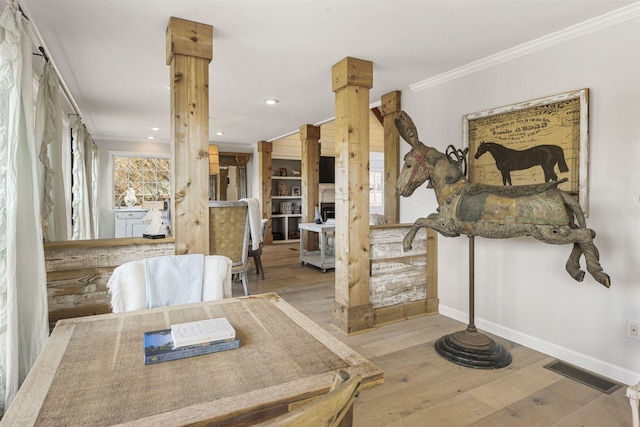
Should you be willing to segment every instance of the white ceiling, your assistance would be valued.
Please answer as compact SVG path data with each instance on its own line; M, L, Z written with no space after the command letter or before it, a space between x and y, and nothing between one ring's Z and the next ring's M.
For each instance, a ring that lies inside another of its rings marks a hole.
M236 147L241 151L261 140L272 140L295 131L303 124L318 124L334 116L334 95L331 90L331 66L347 56L370 60L374 65L374 86L370 93L372 105L384 94L422 81L630 5L635 0L298 0L19 0L23 10L35 27L36 37L40 39L73 98L88 129L97 141L145 141L153 134L160 143L170 140L169 91L169 67L166 63L165 31L171 16L214 26L213 59L210 64L210 141ZM281 103L268 107L262 100L276 97ZM216 131L225 131L225 136L217 136Z

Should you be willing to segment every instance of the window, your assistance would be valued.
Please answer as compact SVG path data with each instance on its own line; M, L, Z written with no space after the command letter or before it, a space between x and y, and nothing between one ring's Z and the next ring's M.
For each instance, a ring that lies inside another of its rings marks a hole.
M170 194L170 162L169 158L119 155L113 155L113 188L114 206L117 207L124 205L124 201L125 193L130 186L135 192L138 204L147 201L164 201L168 199Z

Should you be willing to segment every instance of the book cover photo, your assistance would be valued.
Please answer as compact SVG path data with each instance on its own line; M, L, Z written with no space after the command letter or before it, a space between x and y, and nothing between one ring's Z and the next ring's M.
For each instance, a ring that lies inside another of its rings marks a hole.
M233 338L212 341L181 347L174 347L174 344L171 329L144 332L144 361L145 365L173 360L205 354L213 353L223 351L239 348L240 344L239 339Z

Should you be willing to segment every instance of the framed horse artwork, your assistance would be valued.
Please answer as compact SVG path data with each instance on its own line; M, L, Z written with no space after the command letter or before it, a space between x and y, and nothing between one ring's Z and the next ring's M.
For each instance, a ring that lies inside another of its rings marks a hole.
M563 180L558 187L569 194L576 196L584 212L587 213L588 203L587 183L588 135L588 88L470 114L463 117L464 148L468 148L468 179L474 183L506 186L537 184Z

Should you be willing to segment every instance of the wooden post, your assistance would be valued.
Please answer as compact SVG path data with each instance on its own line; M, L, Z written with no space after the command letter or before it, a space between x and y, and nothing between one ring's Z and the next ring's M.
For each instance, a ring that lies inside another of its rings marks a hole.
M268 226L264 240L264 244L272 244L273 240L271 223L272 207L272 181L272 156L273 146L272 142L264 141L258 141L258 163L259 185L259 191L262 208L262 218L268 219Z
M396 184L399 172L399 134L394 122L395 118L399 116L401 111L401 91L394 91L381 96L381 108L383 116L384 138L384 175L385 179L384 190L384 214L388 223L395 224L399 222L399 197L396 193Z
M374 322L374 314L373 307L369 300L370 245L369 239L369 90L373 84L373 62L347 57L332 67L332 89L335 93L336 106L335 135L336 182L335 187L336 226L335 247L336 258L335 281L335 294L332 323L340 330L348 334L373 328Z
M319 205L319 167L320 147L319 143L320 135L320 126L304 125L300 127L301 151L301 169L302 183L301 187L302 199L301 222L306 223L313 222L315 217L315 207ZM302 239L304 234L304 246L307 251L317 250L319 247L318 233L300 233Z
M228 173L229 171L226 167L220 170L219 176L217 192L218 196L217 200L227 200L228 196L228 183L229 177Z
M220 168L219 151L217 145L208 145L209 155L209 175L216 175L220 173Z
M438 313L439 308L438 285L438 233L434 230L430 228L426 228L427 247L426 260L426 282L427 314Z
M172 227L175 240L175 254L198 253L209 254L209 221L208 198L209 157L208 144L209 122L209 85L208 81L209 65L212 58L213 30L212 26L171 17L166 32L166 61L170 65L171 85L171 139Z

